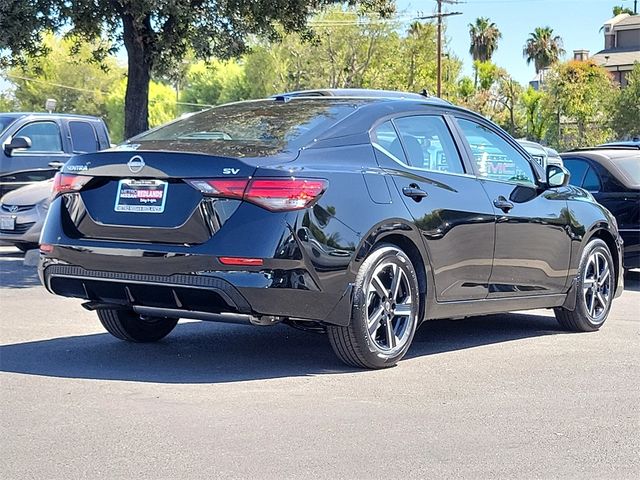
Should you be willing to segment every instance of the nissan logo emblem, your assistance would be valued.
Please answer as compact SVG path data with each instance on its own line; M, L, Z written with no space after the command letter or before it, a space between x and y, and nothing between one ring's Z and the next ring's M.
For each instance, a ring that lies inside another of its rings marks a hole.
M142 157L138 155L134 155L128 162L127 165L129 169L132 173L139 173L145 167L145 163Z

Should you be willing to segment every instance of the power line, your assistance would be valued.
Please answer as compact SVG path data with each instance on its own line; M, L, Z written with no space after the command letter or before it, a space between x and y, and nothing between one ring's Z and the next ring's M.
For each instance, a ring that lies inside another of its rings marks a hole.
M455 0L437 0L437 13L429 16L418 17L419 20L424 20L436 18L437 20L437 96L442 97L442 19L449 16L459 15L463 12L450 12L442 13L442 7L443 3L452 5L462 3Z

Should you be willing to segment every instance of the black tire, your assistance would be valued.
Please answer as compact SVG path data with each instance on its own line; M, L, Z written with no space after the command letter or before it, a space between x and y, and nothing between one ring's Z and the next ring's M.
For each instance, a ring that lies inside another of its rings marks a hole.
M15 246L17 248L22 252L26 252L30 250L37 249L39 248L39 244L35 243L16 243Z
M339 358L348 365L361 368L378 369L394 366L403 358L410 346L417 327L420 297L417 276L411 261L403 251L392 245L380 245L366 258L359 269L354 287L351 320L348 326L328 326L328 333L330 344Z
M587 244L582 255L574 294L576 295L575 309L571 311L560 307L554 310L556 318L563 329L576 332L589 332L598 330L605 322L609 313L614 295L615 283L615 268L610 250L605 242L599 239L594 239ZM602 265L603 261L607 265Z
M163 338L171 332L176 326L178 319L152 317L154 318L145 317L144 319L134 312L130 310L120 309L98 309L97 312L99 320L107 331L115 337L122 340L139 343L154 342Z

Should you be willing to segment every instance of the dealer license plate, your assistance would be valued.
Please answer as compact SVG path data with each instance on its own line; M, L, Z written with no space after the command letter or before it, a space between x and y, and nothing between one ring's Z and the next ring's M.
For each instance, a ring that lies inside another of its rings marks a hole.
M159 180L148 180L124 179L119 181L115 204L115 212L121 212L144 213L163 213L164 211L167 193L167 182Z

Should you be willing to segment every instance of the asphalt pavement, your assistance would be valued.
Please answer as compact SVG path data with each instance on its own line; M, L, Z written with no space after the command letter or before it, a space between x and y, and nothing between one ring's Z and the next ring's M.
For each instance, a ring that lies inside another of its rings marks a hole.
M105 333L94 314L83 309L79 301L51 296L40 286L34 267L25 267L17 249L0 248L0 478L7 479L211 479L216 478L295 479L494 479L635 479L640 477L640 270L627 276L627 291L616 301L606 325L597 333L571 334L560 331L550 311L534 311L453 321L431 321L419 329L409 354L397 367L379 372L348 369L336 359L324 335L296 331L285 326L255 327L182 321L171 335L157 344L138 345L121 342Z

